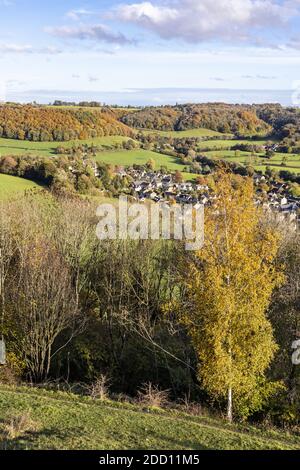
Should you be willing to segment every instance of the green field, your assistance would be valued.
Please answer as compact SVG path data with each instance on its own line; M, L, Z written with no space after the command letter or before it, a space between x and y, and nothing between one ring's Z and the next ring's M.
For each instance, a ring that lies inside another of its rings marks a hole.
M147 163L150 159L154 160L156 164L155 169L158 170L161 166L165 166L171 171L182 171L184 167L179 160L175 157L170 156L158 153L151 151L140 149L127 151L125 150L101 152L97 154L96 160L100 162L109 163L114 165L131 166L134 164L143 165ZM191 174L187 173L183 173L183 177L186 179L193 179L196 175Z
M240 163L244 165L249 164L253 166L256 170L261 171L265 171L267 166L277 171L286 170L296 174L299 173L300 175L300 155L289 154L279 153L275 153L271 159L267 159L263 154L257 154L253 157L250 152L245 152L239 151L237 155L236 155L235 151L229 150L220 150L216 151L212 150L212 151L203 152L203 154L211 158L215 157L226 161ZM285 165L282 165L282 159L287 158Z
M60 146L69 147L82 144L93 144L102 147L103 151L97 154L97 160L117 165L129 166L135 164L145 164L151 157L156 163L156 170L162 166L166 166L172 171L182 171L183 167L179 160L174 157L140 149L136 149L131 151L121 150L113 150L114 144L120 144L128 139L128 137L118 136L106 136L97 138L80 141L58 142L39 142L23 141L0 138L0 155L36 155L48 157L55 154L55 148ZM214 140L202 141L198 150L201 154L226 160L243 164L251 162L251 153L239 151L237 155L234 151L227 149L237 144L245 144L264 145L268 141L264 139L253 141L249 139L239 140ZM276 153L271 159L267 161L263 154L257 155L258 161L252 165L258 170L265 171L267 165L278 171L285 170L296 173L300 173L300 155L293 155ZM181 135L189 133L199 134L211 132L215 135L219 134L212 131L208 131L205 129L197 129L175 133ZM191 179L196 176L185 172L183 175L185 179ZM285 166L282 165L282 159L285 157L289 158ZM201 149L212 148L208 152ZM220 150L213 150L214 147ZM167 131L165 134L171 134Z
M264 139L256 140L254 141L250 139L234 140L221 140L215 139L217 140L210 140L201 142L198 147L199 150L206 148L219 148L221 149L226 148L230 148L236 145L247 144L258 145L266 145L269 140Z
M112 450L116 449L169 450L185 449L198 450L226 450L271 449L300 449L300 436L277 430L266 430L244 425L230 425L219 419L215 419L205 416L193 416L175 411L164 411L157 409L146 409L133 405L108 401L104 403L88 398L80 398L73 395L60 392L47 392L43 390L22 387L16 388L0 385L0 448L10 450L48 450L52 449L63 450Z
M225 136L231 136L231 134L223 134L219 132L208 129L203 128L200 128L196 129L191 129L183 131L162 131L147 129L138 129L141 131L146 134L157 134L162 136L175 138L196 137L202 137Z
M84 144L100 146L109 149L115 144L120 144L125 141L129 140L129 137L119 136L106 136L93 139L83 140L75 140L64 142L37 142L0 138L0 155L29 155L50 156L54 154L56 148L61 146L69 148L75 145L80 145Z
M38 187L38 185L32 181L21 178L16 177L2 174L0 174L0 200L6 199L24 192L25 190L29 190Z

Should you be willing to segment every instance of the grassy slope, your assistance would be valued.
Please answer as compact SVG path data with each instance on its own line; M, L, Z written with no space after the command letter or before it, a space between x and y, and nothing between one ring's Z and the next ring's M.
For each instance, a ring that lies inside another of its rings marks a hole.
M268 166L279 172L279 171L283 170L287 170L294 173L300 173L300 155L276 153L270 160L266 159L263 154L256 154L254 158L257 157L257 162L254 161L252 164L254 168L258 170L265 171L267 165ZM227 150L220 150L216 151L212 150L207 152L201 152L209 157L216 157L227 161L239 163L244 164L249 164L253 159L250 152L239 152L237 156L235 155L235 151ZM282 166L282 162L283 158L287 158L286 166Z
M140 129L140 131L146 134L158 134L162 136L178 138L193 137L208 137L217 136L232 135L230 134L223 134L219 132L208 129L203 128L200 128L196 129L191 129L183 131L166 131L150 130Z
M54 154L54 149L60 146L66 147L70 147L74 145L88 144L92 144L106 148L110 148L113 144L118 143L129 140L129 137L117 136L106 136L93 139L83 140L74 140L66 142L41 142L23 141L11 139L0 138L0 155L10 155L29 154L45 156L50 156Z
M0 200L2 200L23 192L26 190L32 189L38 187L38 185L32 181L21 178L16 177L2 174L0 174Z
M236 145L246 144L259 145L265 145L268 141L269 140L262 139L254 141L250 139L232 140L221 140L215 139L217 140L210 140L201 142L198 147L199 149L200 150L204 148L225 148L223 149L229 148Z
M5 449L140 449L146 450L155 449L193 449L197 450L218 449L300 449L300 437L279 431L265 431L249 426L231 426L220 420L204 417L196 417L172 411L144 410L133 405L110 402L102 403L86 398L80 398L60 392L48 392L26 388L12 388L1 385L0 390L0 448ZM33 428L14 437L9 437L5 432L5 425L14 416L23 415L27 412L34 423Z
M110 163L115 165L119 165L130 166L134 164L138 164L142 165L147 163L150 158L156 162L156 169L158 169L162 166L165 166L172 171L178 170L182 172L184 167L176 157L161 154L151 151L140 149L125 151L124 150L116 151L112 151L102 152L98 153L96 159L100 162ZM187 173L183 173L184 179L191 179L197 175Z

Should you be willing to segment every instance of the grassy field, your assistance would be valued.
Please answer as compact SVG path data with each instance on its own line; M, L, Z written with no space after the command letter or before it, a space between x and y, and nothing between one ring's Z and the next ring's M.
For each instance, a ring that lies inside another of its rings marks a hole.
M143 165L147 163L149 159L154 160L156 164L155 169L159 170L160 166L166 166L169 170L174 171L182 171L184 167L176 157L160 154L149 150L138 149L127 151L126 150L101 152L97 154L96 160L100 162L109 163L116 165L131 166L135 164ZM191 174L183 172L183 177L186 179L193 179L196 175Z
M106 136L93 139L83 140L74 140L66 142L39 142L25 141L10 139L0 138L0 155L18 155L22 154L27 155L29 154L43 156L50 156L54 154L56 148L61 146L69 148L75 145L80 145L85 144L101 146L105 149L110 149L116 143L120 144L130 139L128 137L120 136Z
M258 140L254 141L250 139L234 140L221 140L215 139L217 140L210 140L201 142L198 147L199 150L206 148L214 148L225 149L230 148L236 145L247 144L258 145L266 145L269 140L263 139Z
M202 153L210 158L215 158L222 159L226 161L240 163L244 165L246 164L250 164L257 170L261 171L265 171L267 166L272 168L277 171L286 170L296 174L299 173L300 175L300 155L277 153L270 159L265 158L265 155L261 154L257 154L253 157L250 152L244 152L240 151L237 155L236 152L231 150L220 150L216 151L213 150ZM284 165L282 163L283 159L287 159Z
M0 155L36 155L48 157L55 154L55 149L59 146L69 147L85 143L97 145L102 147L103 151L98 153L97 160L112 164L128 166L134 164L145 164L151 157L156 163L157 170L162 165L166 166L172 171L182 171L184 167L181 164L179 160L173 157L139 149L130 151L122 150L112 150L113 144L119 144L129 139L127 137L119 136L108 136L80 141L58 142L37 142L23 141L0 138ZM251 160L251 154L248 152L237 152L227 149L239 143L242 144L252 143L256 145L262 145L266 144L267 140L263 139L255 141L247 140L215 140L203 141L200 145L198 151L205 155L222 159L243 164L248 164ZM256 170L265 171L267 165L277 171L286 170L296 173L300 173L300 155L276 153L269 161L262 155L256 154L257 162L253 161L253 165ZM189 131L179 132L182 136L185 132L190 133L212 132L217 135L214 131L208 131L205 129L197 129ZM196 176L185 172L183 175L185 179L192 179ZM284 157L288 159L285 166L281 164ZM220 150L212 150L217 147ZM202 149L213 149L206 151Z
M230 425L221 420L202 416L193 416L175 411L164 411L156 409L143 409L135 405L113 402L102 402L59 392L47 392L40 389L16 388L0 385L0 449L30 450L69 449L81 450L92 449L96 450L109 449L175 450L184 449L199 450L238 449L242 450L255 449L300 449L300 437L289 433L272 430L267 431L250 426Z
M29 190L38 187L38 185L32 181L21 178L16 177L2 174L0 174L0 200L6 199L15 195L19 194L24 193L25 190Z
M203 128L199 128L197 129L191 129L183 131L161 131L144 129L140 129L143 133L148 134L158 134L162 136L170 137L174 138L197 137L202 137L225 136L231 136L231 134L223 134L219 132L208 129Z

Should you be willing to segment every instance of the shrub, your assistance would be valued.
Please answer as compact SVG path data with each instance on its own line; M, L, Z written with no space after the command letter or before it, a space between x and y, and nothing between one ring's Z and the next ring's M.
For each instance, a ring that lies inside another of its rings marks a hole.
M154 407L161 408L165 406L169 403L169 390L161 390L156 386L149 382L144 384L138 392L138 402L143 405L150 407Z
M97 379L89 388L89 395L94 399L99 399L102 401L108 400L109 396L109 390L110 380L106 375L102 374L97 378Z

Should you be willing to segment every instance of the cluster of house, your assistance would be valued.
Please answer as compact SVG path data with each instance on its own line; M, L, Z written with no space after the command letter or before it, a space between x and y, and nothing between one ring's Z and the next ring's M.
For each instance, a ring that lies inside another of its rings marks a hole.
M185 204L195 204L200 203L205 205L210 204L215 197L208 186L190 182L176 182L173 174L165 174L147 170L128 168L119 170L120 176L130 176L132 180L131 191L136 200L142 202L146 200L151 200L158 203L159 202L174 200L178 203ZM265 176L257 173L254 177L254 182L256 186L257 204L261 204L266 210L275 211L282 220L286 219L300 226L300 197L293 197L290 193L288 184L279 182L275 180L270 180ZM261 183L267 183L269 190L266 192L261 189Z
M148 199L156 202L160 202L174 200L179 203L190 204L195 204L199 202L206 204L210 198L208 186L204 186L190 182L177 182L172 174L164 174L159 172L155 172L143 170L128 169L119 171L119 174L129 176L132 178L132 194L138 201L142 202Z
M151 200L155 202L160 202L174 200L178 203L191 204L201 203L205 205L210 204L215 197L207 185L203 185L191 182L177 182L172 174L168 174L140 169L127 168L118 170L119 176L130 176L132 180L131 191L136 200L142 202L146 200ZM265 207L298 220L300 216L300 197L293 197L290 193L288 183L282 183L275 180L269 180L263 175L257 173L254 177L254 182L256 186L257 204L261 204ZM269 190L266 192L260 189L261 183L267 183ZM261 196L264 192L264 197Z
M283 217L296 222L300 225L300 197L296 197L291 195L289 189L290 189L288 183L282 183L275 180L269 180L263 175L254 175L254 181L257 186L264 182L268 182L269 190L266 194L266 197L263 201L263 203L260 198L258 202L262 202L264 207L277 212ZM262 189L257 189L257 192L258 198L262 192Z

